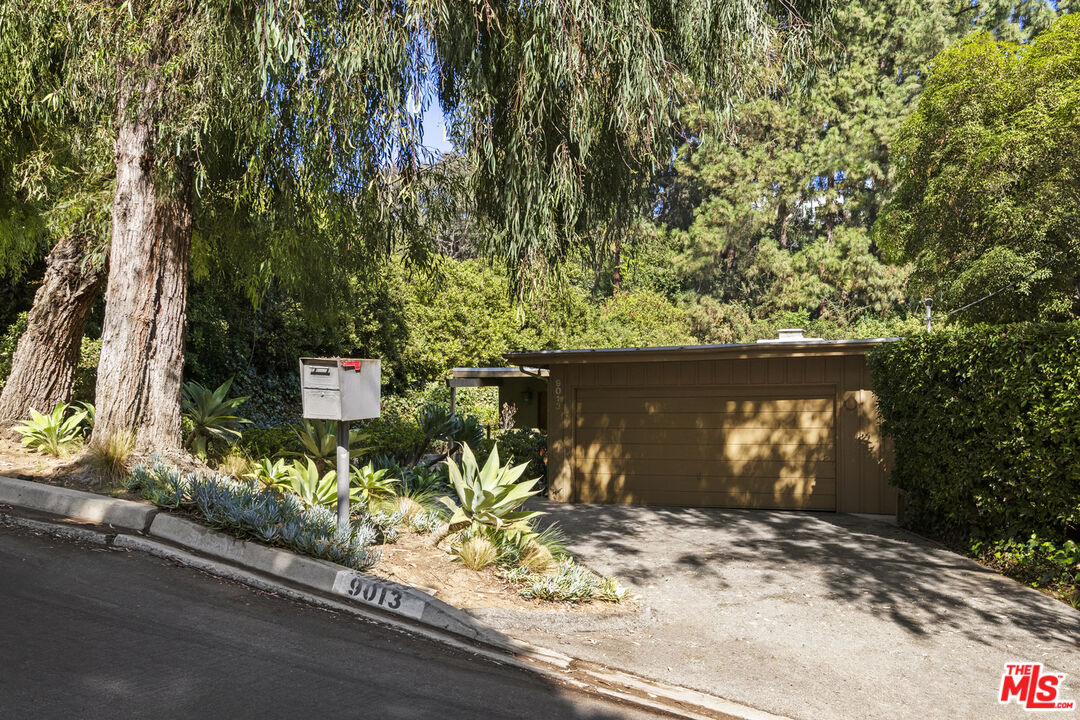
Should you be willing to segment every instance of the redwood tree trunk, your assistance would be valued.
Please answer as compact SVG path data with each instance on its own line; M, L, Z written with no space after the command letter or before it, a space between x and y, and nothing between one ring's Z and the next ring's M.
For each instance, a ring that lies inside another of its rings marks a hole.
M19 340L13 359L11 372L0 397L0 420L9 421L28 417L30 407L46 414L58 403L68 401L74 387L82 339L91 310L106 276L105 268L87 262L88 240L79 236L60 240L48 255L43 283L35 294L26 330Z
M116 188L113 206L111 252L101 353L96 388L96 438L122 430L134 431L138 451L178 451L181 445L180 400L183 364L183 336L192 227L191 167L170 185L167 195L154 186L153 161L155 150L152 123L144 117L126 118L122 110L116 143Z

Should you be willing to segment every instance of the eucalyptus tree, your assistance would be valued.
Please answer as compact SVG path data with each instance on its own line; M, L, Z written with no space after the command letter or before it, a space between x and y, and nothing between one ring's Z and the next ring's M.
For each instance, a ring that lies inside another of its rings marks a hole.
M16 73L17 56L5 53L0 60L0 130L5 140L0 147L0 274L11 280L21 280L29 263L47 252L45 275L34 295L25 333L20 337L0 400L0 420L26 419L30 407L47 412L58 403L69 400L74 386L82 339L90 313L104 283L111 176L107 138L100 132L75 132L63 123L46 123L24 111L17 99L47 84L65 50L61 43L46 40L39 61Z
M317 284L322 268L357 262L399 246L413 259L424 259L422 213L440 204L426 197L438 183L427 182L420 117L429 103L437 101L448 118L449 131L470 166L467 192L495 231L482 250L517 269L519 281L559 264L587 230L632 200L658 159L668 159L685 86L697 83L715 107L798 56L820 0L602 0L534 3L374 0L359 2L283 0L130 0L123 2L7 0L0 11L0 50L16 78L32 75L35 62L58 62L53 80L13 98L21 113L43 123L62 123L88 134L111 129L115 162L106 307L97 390L97 434L135 428L140 448L174 449L180 446L180 396L186 292L193 244L258 247L277 273ZM59 60L50 51L59 39L67 50Z

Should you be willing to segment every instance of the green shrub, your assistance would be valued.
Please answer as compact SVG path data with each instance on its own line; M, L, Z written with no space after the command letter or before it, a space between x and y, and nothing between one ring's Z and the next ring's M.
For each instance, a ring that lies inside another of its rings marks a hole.
M182 390L182 400L183 414L190 424L185 443L195 454L202 457L206 456L209 442L214 439L227 443L240 439L243 434L237 429L243 425L250 424L250 420L233 414L236 409L247 401L247 397L227 397L233 381L231 377L213 390L199 383L191 381L184 384Z
M0 338L0 389L2 389L11 371L14 353L17 347L18 340L26 329L28 313L24 312L18 315L15 321L8 327Z
M533 489L537 479L518 481L526 470L526 465L501 465L497 448L493 448L487 460L481 468L470 448L466 443L462 451L462 461L460 467L452 460L447 460L450 482L457 496L456 501L448 497L439 499L452 513L447 526L452 533L470 526L475 529L484 526L496 529L513 528L530 531L529 521L543 513L536 511L525 511L518 509L526 500L539 492Z
M545 431L531 428L515 428L497 433L496 439L499 446L501 455L508 461L518 463L527 463L526 476L540 478L543 485L546 480L546 469L545 458L547 446L547 436Z
M1080 322L1057 324L1022 324L992 327L982 326L952 332L920 335L876 348L868 357L884 432L893 439L897 456L890 480L907 494L906 522L913 527L957 540L1002 540L1037 535L1052 543L1062 542L1080 525Z
M91 403L95 398L95 390L97 375L97 369L99 361L102 342L100 338L95 339L83 337L81 342L80 357L77 367L75 381L72 394L72 399L83 403Z
M273 458L300 452L301 447L293 430L287 427L271 427L267 428L249 427L244 430L242 438L236 442L237 449L254 458Z
M1072 605L1080 607L1080 547L1073 541L1053 543L1033 535L1026 540L1007 539L988 543L976 542L972 547L972 554L986 564L1033 587L1047 589L1061 596Z

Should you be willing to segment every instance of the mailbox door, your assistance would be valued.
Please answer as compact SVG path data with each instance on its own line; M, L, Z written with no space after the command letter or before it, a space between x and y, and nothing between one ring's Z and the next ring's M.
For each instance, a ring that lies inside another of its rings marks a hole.
M357 420L380 417L381 364L379 360L344 360L340 369L341 389L341 414L343 420Z
M302 387L307 388L340 389L340 370L335 360L306 359L301 362Z

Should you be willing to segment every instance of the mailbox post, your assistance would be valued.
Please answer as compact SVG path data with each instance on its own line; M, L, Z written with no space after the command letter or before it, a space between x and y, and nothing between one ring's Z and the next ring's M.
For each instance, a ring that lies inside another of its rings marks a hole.
M336 460L338 509L338 526L340 531L347 531L349 526L350 451L349 445L350 421L380 417L381 365L380 360L366 359L319 358L300 358L303 417L309 419L336 420Z

